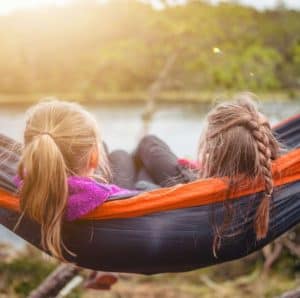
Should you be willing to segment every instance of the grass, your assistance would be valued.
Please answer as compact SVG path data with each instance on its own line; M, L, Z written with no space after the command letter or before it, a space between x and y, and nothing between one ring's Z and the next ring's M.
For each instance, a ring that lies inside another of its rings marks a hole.
M285 292L300 286L300 279L284 275L274 272L267 277L262 277L260 267L256 268L251 272L241 276L233 278L224 276L223 280L218 280L211 277L213 271L217 271L218 267L208 270L199 270L188 273L170 274L160 275L154 278L148 277L148 278L137 276L121 276L120 281L108 292L103 292L88 290L82 292L82 298L97 298L95 297L112 298L118 297L127 298L137 298L141 297L150 298L239 298L269 298L278 296Z
M262 276L262 257L260 253L255 253L243 259L211 267L183 273L172 273L147 276L132 274L119 274L119 280L113 287L111 291L100 291L88 290L80 287L70 294L67 298L94 298L98 297L107 298L114 298L118 297L127 298L199 298L267 298L276 297L285 292L300 286L299 268L297 269L299 261L294 257L290 255L284 254L275 265L268 276ZM0 298L12 298L27 297L29 292L35 288L57 265L57 262L52 259L42 257L42 255L37 249L30 247L23 252L13 258L3 259L0 258Z
M103 93L99 92L87 93L63 93L57 92L39 93L17 94L0 94L0 104L29 104L34 103L44 98L55 97L66 100L70 100L85 103L129 103L144 103L148 98L147 92L140 91L142 92L119 92ZM183 91L177 91L173 92L169 91L167 92L162 92L158 97L156 101L166 103L180 103L184 102L195 103L208 103L213 101L217 98L231 97L236 91L218 91L214 92L210 91L203 91L199 92L193 91L189 92ZM263 92L256 93L263 100L285 100L300 99L300 90L291 90L289 91Z

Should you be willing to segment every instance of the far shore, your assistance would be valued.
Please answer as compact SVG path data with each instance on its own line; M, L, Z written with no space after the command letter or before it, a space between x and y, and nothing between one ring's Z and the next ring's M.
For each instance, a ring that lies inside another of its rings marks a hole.
M74 93L48 92L46 93L37 93L17 94L8 93L6 94L0 93L0 104L6 105L13 104L32 104L44 99L51 98L57 98L70 101L73 101L85 104L119 104L126 103L131 104L145 103L150 99L146 92L113 92L102 93L98 92L90 93ZM159 103L210 103L218 100L227 99L239 91L228 91L219 91L213 92L209 91L199 92L188 92L184 91L176 92L162 92L154 100ZM300 100L300 90L293 90L291 91L261 92L255 92L261 101L279 101Z

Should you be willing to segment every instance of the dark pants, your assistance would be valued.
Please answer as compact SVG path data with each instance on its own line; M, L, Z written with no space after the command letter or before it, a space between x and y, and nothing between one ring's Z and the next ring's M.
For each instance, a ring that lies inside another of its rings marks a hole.
M177 158L168 145L156 136L151 135L147 135L140 141L134 154L131 155L122 150L115 151L108 155L111 165L113 177L113 183L125 188L132 189L136 188L136 184L140 181L145 181L153 185L155 184L159 187L166 187L175 185L181 183L187 183L196 179L196 174L190 170L178 164Z
M135 187L137 176L136 166L133 158L132 155L123 150L117 150L112 152L108 155L109 159L112 177L112 183L117 185L123 188L130 189L134 189Z

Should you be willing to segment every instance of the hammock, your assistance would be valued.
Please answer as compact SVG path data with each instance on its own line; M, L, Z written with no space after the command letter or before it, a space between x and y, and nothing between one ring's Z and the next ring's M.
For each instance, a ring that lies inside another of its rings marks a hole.
M213 265L241 258L261 248L300 222L300 148L300 114L277 125L274 130L279 140L288 147L288 152L278 159L273 166L274 181L276 186L272 203L269 233L265 239L256 241L253 225L253 218L257 207L261 199L263 187L261 183L251 187L246 181L241 184L238 191L230 197L236 211L232 224L223 234L221 247L216 258L212 251L212 243L214 234L211 216L213 210L218 224L222 222L224 201L226 197L227 183L222 179L208 179L168 188L155 190L130 198L108 201L104 205L90 213L79 221L63 224L63 239L67 248L76 254L76 256L65 255L67 260L85 268L107 271L150 274L169 272L182 272ZM16 190L12 180L16 172L16 167L19 157L18 149L11 150L11 145L16 142L5 136L0 136L0 154L5 161L1 163L0 176L0 223L12 231L19 217L19 207L18 200L13 194ZM40 225L25 217L15 232L19 236L40 249Z

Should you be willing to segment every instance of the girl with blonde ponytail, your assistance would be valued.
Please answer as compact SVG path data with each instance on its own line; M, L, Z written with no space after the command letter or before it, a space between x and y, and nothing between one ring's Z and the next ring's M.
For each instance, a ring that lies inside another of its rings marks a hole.
M64 254L69 251L63 245L61 233L63 220L75 220L100 205L111 195L125 194L132 195L136 193L120 188L116 185L106 184L109 173L109 168L105 151L102 146L102 142L100 137L95 119L79 105L55 100L40 103L29 110L24 134L24 144L18 170L18 183L21 209L27 216L41 224L41 245L55 257L64 260ZM96 168L101 175L96 176L104 183L97 182L94 178Z

